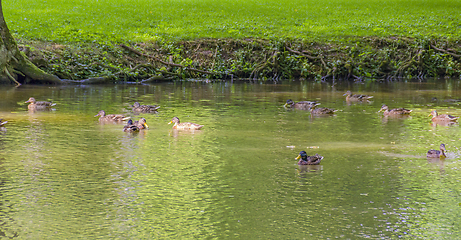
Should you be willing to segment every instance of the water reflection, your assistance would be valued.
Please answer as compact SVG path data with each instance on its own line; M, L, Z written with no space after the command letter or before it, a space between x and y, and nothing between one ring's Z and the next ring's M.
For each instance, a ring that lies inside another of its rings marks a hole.
M24 87L13 90L1 87L0 117L8 120L8 131L0 135L0 160L3 224L0 230L8 237L47 239L99 238L103 237L147 239L156 238L281 238L286 239L313 238L396 238L400 236L435 238L461 230L454 224L461 212L458 206L460 190L459 125L432 126L427 116L433 107L441 111L448 109L455 115L461 114L452 104L438 99L452 99L461 93L461 84L457 81L416 83L368 84L338 84L333 88L328 84L288 81L277 84L174 82L146 86ZM134 134L122 132L123 124L100 124L94 116L100 109L138 119L144 116L150 128ZM337 109L335 116L314 117L307 111L287 111L283 106L289 98L299 100L309 99L321 102L321 106ZM30 113L22 102L32 95L39 99L53 99L57 110ZM320 165L298 166L292 156L302 150L319 154L325 157ZM415 110L408 117L398 118L385 117L377 113L383 103ZM175 116L205 125L200 131L175 131L167 123ZM426 159L425 153L439 142L447 143L448 156L443 162ZM162 106L156 114L134 113L131 107L133 102L154 103ZM348 90L374 96L374 102L349 103L342 94Z

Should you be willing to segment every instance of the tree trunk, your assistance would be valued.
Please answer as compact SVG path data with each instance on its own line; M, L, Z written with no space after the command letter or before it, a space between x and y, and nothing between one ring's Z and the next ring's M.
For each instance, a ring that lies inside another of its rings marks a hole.
M61 84L62 83L61 79L56 76L47 73L37 67L29 61L25 54L20 51L19 50L16 42L10 33L8 28L4 19L1 0L0 1L0 83L11 82L19 85L23 82L27 81L39 83Z

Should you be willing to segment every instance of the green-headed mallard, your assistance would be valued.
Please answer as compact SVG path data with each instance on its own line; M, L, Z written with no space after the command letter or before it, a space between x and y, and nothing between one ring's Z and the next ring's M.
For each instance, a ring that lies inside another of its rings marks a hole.
M28 101L24 102L27 103L31 103L28 105L28 109L33 110L39 110L50 109L51 107L57 105L54 103L43 101L36 101L35 98L31 97L30 97Z
M447 122L453 122L457 121L459 117L455 117L447 114L441 114L439 115L436 110L434 110L427 116L433 116L431 120L434 122L440 121Z
M288 99L285 104L284 107L295 108L295 109L304 110L309 110L313 107L314 107L321 104L313 101L303 101L295 103L290 99Z
M347 91L343 96L346 96L346 101L365 101L370 99L374 97L372 96L367 95L363 95L357 94L353 95L351 91Z
M319 108L315 106L313 106L310 110L311 114L314 115L319 115L334 114L337 110L329 108L322 108L324 107Z
M444 158L446 157L445 153L446 151L445 146L446 145L442 144L440 146L440 151L438 150L429 150L427 153L427 157L430 158Z
M180 122L179 118L175 117L173 117L171 121L168 124L174 123L173 128L173 129L184 130L197 130L201 129L204 125L201 125L189 122L180 123Z
M132 119L128 120L127 124L123 127L123 131L125 132L129 132L131 133L135 132L139 132L140 128L139 130L138 126L134 125L132 120L130 120Z
M144 129L148 129L149 128L146 122L147 122L145 118L140 118L139 120L134 122L134 126L135 124L140 130Z
M140 113L150 113L157 112L157 111L160 107L161 106L153 105L155 106L147 105L140 105L140 103L139 102L135 102L132 106L132 111Z
M100 110L97 115L93 116L95 117L100 116L99 119L99 121L110 121L114 122L127 120L131 118L129 117L125 117L124 115L118 114L112 114L106 115L106 112L104 110Z
M391 110L390 111L388 106L384 104L380 110L378 112L384 111L383 112L384 116L395 115L393 116L400 115L408 115L413 111L403 108L396 108Z
M317 154L313 156L308 156L306 152L305 151L301 151L296 159L296 160L300 160L298 161L298 165L316 165L320 164L320 163L323 158L324 157Z

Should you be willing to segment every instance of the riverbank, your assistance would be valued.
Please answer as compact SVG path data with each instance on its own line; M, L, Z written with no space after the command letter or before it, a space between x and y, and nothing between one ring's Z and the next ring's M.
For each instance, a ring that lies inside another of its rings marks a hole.
M227 39L205 39L189 41L120 44L71 43L67 45L41 41L18 41L21 50L40 68L63 79L77 80L91 78L97 78L94 83L113 83L126 81L143 82L196 78L201 79L248 79L264 81L286 79L305 79L321 81L336 81L340 80L359 81L369 80L378 81L391 81L400 79L438 77L461 77L461 45L460 41L414 39L399 37L363 37L361 38L348 38L333 42L313 42L297 40Z

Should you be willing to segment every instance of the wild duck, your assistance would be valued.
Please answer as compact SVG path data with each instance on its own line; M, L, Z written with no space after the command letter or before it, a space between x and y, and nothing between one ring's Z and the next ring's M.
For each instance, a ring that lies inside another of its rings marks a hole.
M457 121L459 117L455 117L451 115L445 114L441 114L439 115L436 110L434 110L427 116L433 116L431 120L434 122L440 121L449 122L453 122Z
M403 108L396 108L391 110L390 111L388 106L384 104L380 110L378 112L384 111L383 112L384 116L395 115L408 115L413 111Z
M301 110L309 110L313 107L314 107L321 104L314 101L303 101L295 103L290 99L288 99L285 104L284 107L289 108L293 108Z
M433 149L428 151L427 153L427 157L430 158L444 158L446 157L445 152L446 152L445 145L443 144L440 145L440 150L433 150Z
M355 94L354 96L351 91L347 91L343 96L346 96L346 101L366 101L372 98L373 98L373 96L365 95Z
M317 154L313 156L308 156L306 152L302 150L296 158L296 160L300 160L298 161L298 165L316 165L320 164L320 163L323 158L324 157Z
M28 109L35 110L42 110L51 108L51 107L56 105L57 104L45 101L36 101L35 98L31 97L30 97L28 101L24 102L27 103L31 103L28 105Z
M140 129L135 125L134 125L132 120L130 120L132 119L128 120L127 124L123 127L123 131L125 132L129 132L131 133L135 132L139 132Z
M139 120L134 122L134 126L135 124L140 130L144 129L148 129L149 128L146 122L147 122L145 118L140 118Z
M173 118L168 124L174 123L173 128L173 129L184 130L199 130L205 125L201 125L194 123L188 122L180 123L180 121L178 117L173 117Z
M132 106L132 110L133 112L144 113L150 113L157 112L157 111L160 107L161 106L153 105L140 105L140 103L139 102L135 102Z
M313 106L310 110L311 114L315 115L319 115L334 114L337 110L329 108L322 108L324 107L319 108L315 106Z
M3 119L0 119L0 131L6 131L6 128L3 126L7 123L9 122L7 121L3 121Z
M112 114L106 115L106 112L104 110L100 110L97 115L93 116L95 117L100 116L99 119L100 122L105 121L112 121L114 122L118 121L122 121L130 119L130 117L125 117L124 115L118 114Z

